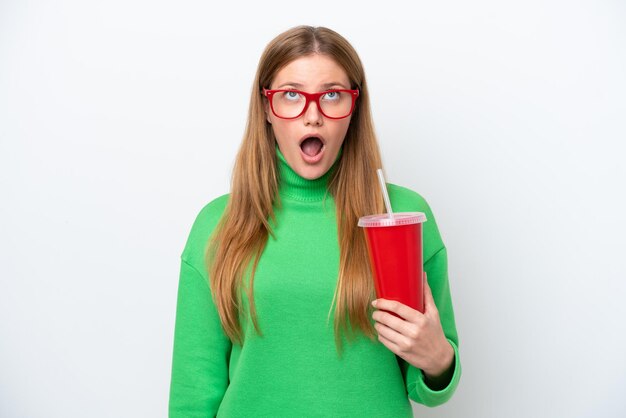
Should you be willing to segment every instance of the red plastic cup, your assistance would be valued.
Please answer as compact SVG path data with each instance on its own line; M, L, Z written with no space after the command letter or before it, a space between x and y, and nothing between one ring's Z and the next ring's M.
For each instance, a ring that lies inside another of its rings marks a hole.
M424 313L423 275L422 223L426 221L426 214L419 212L401 212L393 214L393 218L386 214L364 216L359 219L358 225L364 229L377 297L398 301L420 312Z

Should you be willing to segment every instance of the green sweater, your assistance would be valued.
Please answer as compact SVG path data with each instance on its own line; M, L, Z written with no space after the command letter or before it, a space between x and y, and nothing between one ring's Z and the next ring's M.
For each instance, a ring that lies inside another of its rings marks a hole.
M334 318L327 319L337 281L339 262L339 250L334 202L330 194L323 200L330 172L316 180L305 180L290 168L281 152L277 149L282 207L276 212L275 239L270 236L257 268L254 284L254 295L259 324L264 336L259 338L250 319L242 322L245 339L243 345L232 344L223 331L210 291L203 259L206 242L223 212L229 195L224 195L208 203L197 216L182 254L177 304L169 405L169 418L190 417L355 417L400 418L413 416L409 398L428 407L445 403L455 391L461 374L457 335L447 274L447 253L428 203L419 194L399 186L387 184L394 212L415 211L426 213L427 220L423 228L424 266L440 316L444 332L455 352L454 371L450 383L441 390L433 390L427 386L421 371L396 356L376 339L371 340L361 334L357 341L344 344L344 354L340 359L336 351L333 326ZM244 307L247 316L248 303L243 291Z

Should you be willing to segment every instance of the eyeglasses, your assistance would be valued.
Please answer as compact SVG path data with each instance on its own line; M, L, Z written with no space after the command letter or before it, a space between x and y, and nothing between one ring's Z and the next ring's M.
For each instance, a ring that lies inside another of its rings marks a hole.
M308 109L310 102L314 101L322 114L329 119L341 119L350 115L354 108L356 99L359 94L359 90L336 89L323 91L318 93L307 93L303 91L295 90L271 90L263 88L263 93L268 99L273 113L278 117L284 119L294 119L300 117Z

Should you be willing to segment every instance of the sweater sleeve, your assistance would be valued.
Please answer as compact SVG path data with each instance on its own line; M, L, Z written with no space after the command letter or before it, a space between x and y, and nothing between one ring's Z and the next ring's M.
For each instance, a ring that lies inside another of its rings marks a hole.
M434 390L428 386L422 371L403 360L399 359L409 398L418 403L431 407L440 405L448 401L454 393L459 383L461 372L461 366L458 347L459 343L455 322L447 270L447 249L443 247L425 262L424 267L439 314L444 334L454 351L453 370L448 384L440 390Z
M169 418L198 418L215 417L229 382L228 364L232 344L225 334L212 298L207 280L199 271L182 258L181 265L177 301L169 403Z

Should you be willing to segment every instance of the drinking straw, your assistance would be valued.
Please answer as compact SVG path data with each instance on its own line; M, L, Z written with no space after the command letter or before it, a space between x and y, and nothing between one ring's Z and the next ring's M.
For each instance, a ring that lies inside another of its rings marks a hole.
M383 195L384 201L388 216L393 219L394 217L389 198L385 180L382 169L378 168L377 171L378 177Z

